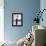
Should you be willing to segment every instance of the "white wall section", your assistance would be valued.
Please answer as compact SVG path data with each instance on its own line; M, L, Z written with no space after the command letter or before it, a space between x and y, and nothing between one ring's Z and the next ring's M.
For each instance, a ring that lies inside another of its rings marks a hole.
M4 40L4 0L0 0L0 42L3 42Z

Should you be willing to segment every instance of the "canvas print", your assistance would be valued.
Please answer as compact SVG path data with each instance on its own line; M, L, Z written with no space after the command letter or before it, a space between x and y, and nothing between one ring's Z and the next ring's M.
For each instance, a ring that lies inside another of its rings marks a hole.
M23 14L21 13L12 13L12 26L22 26L23 24Z

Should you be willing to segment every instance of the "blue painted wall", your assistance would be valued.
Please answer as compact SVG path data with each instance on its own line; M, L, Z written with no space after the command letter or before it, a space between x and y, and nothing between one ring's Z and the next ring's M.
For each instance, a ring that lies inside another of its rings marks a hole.
M32 26L32 22L34 18L35 16L36 18L36 14L35 13L39 11L40 7L40 0L4 0L5 3L4 4L5 8L4 6L4 21L5 19L4 23L5 29L4 27L5 35L4 33L5 37L5 40L10 41L17 41L21 38L25 36L29 31L31 31ZM23 26L21 27L12 27L12 13L17 13L15 12L20 13L18 12L22 13L21 12L23 13Z
M43 12L42 18L43 16L43 23L41 20L40 25L41 25L46 27L46 10ZM41 0L40 3L40 10L43 11L41 10L46 9L46 4L46 0Z

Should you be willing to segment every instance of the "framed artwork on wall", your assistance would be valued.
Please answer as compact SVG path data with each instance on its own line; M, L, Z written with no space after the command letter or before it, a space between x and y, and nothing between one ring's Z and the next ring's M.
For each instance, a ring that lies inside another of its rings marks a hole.
M23 26L23 14L21 13L12 13L12 26L19 26L19 27Z

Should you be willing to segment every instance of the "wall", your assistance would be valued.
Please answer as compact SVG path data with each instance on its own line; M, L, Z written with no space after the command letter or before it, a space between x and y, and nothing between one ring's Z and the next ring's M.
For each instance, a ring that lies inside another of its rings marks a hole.
M34 14L40 10L40 0L4 0L4 21L5 19L4 24L5 27L4 30L5 35L4 33L5 37L5 40L10 41L17 41L21 38L25 36L29 31L31 31L32 26L32 22L34 18L35 16L36 18L36 14ZM22 11L23 15L23 26L21 27L12 27L12 13L19 13L20 12L21 13Z
M4 41L4 0L0 0L0 42Z
M42 18L43 16L43 23L41 20L40 25L41 25L46 27L46 10L43 12ZM44 9L46 9L46 4L46 0L40 0L40 7L41 11Z

